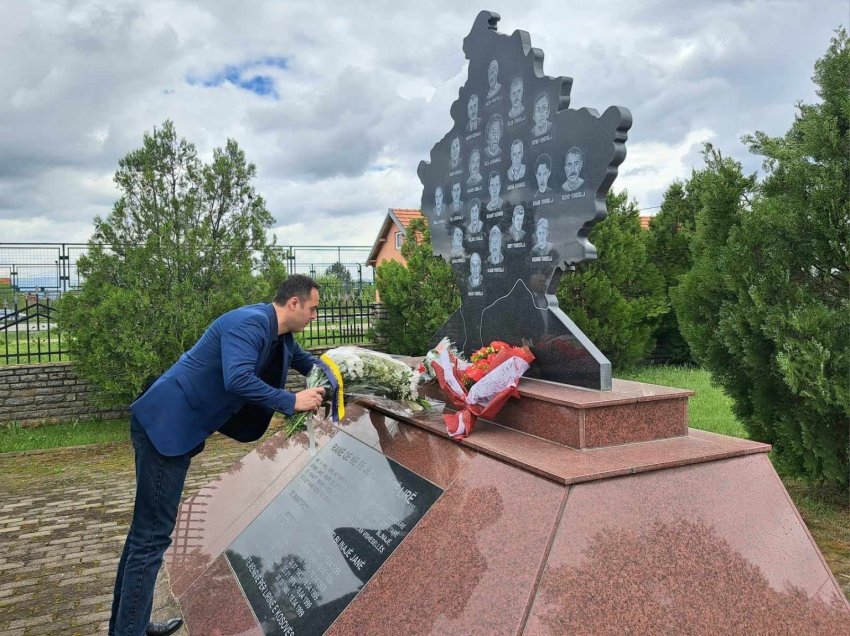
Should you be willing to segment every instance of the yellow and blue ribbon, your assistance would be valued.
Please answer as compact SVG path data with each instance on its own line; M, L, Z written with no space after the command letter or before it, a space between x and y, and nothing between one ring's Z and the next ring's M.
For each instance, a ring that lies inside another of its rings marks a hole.
M345 413L344 398L344 384L341 372L336 364L330 356L323 354L320 358L322 365L321 365L333 388L332 407L332 419L336 422L344 418Z

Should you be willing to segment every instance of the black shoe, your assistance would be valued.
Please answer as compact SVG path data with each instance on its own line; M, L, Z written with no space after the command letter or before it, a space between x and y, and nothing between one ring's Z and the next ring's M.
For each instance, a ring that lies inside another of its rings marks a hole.
M177 631L183 624L183 618L172 618L162 622L152 622L148 623L145 633L149 636L169 636Z

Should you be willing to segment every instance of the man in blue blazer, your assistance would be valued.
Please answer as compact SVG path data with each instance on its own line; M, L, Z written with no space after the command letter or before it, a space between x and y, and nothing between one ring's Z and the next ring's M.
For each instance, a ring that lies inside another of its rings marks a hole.
M275 411L290 415L297 411L317 410L323 401L323 389L313 387L294 394L282 388L290 366L306 376L318 360L300 348L293 336L316 318L319 301L318 285L307 276L291 275L279 287L272 303L245 306L226 313L214 321L194 346L131 404L131 439L134 447L137 486L133 518L118 567L109 630L109 635L132 636L147 634L166 636L181 627L181 618L149 624L156 578L164 554L170 543L184 482L192 457L203 450L205 439L217 431L244 442L260 439Z

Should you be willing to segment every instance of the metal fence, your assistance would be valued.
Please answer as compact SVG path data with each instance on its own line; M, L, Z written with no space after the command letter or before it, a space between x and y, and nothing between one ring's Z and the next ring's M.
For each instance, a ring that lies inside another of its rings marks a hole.
M84 243L0 243L0 291L5 287L20 292L30 292L53 298L68 291L78 290L84 281L78 266L80 257L88 252L88 245ZM331 270L359 289L374 282L374 268L366 264L371 247L363 245L340 246L318 245L277 245L274 249L278 251L286 264L286 271L295 274L304 274L317 278Z
M51 301L50 297L38 294L24 294L20 303L16 301L7 310L0 310L0 365L56 362L70 359L67 342L56 320L55 301ZM362 344L371 343L375 318L381 307L357 297L347 301L340 300L324 303L319 307L317 319L309 324L306 330L296 336L303 347L331 347L346 344Z
M56 362L68 359L68 350L62 339L62 334L56 322L55 308L48 296L36 294L26 294L21 297L21 304L16 298L9 307L8 301L4 297L4 307L0 311L0 364L26 364L44 362Z
M78 266L79 258L89 250L87 244L15 243L0 243L0 364L18 364L68 360L69 353L55 319L53 303L62 294L79 290L84 281ZM334 346L340 344L368 342L373 325L375 295L372 267L365 264L371 248L367 246L275 246L282 256L288 272L308 275L322 281L322 303L318 317L298 339L306 346Z

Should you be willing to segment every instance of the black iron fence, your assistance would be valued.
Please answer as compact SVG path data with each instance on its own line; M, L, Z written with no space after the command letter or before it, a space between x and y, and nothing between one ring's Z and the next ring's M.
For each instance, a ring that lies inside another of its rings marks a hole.
M8 298L4 297L3 304L0 308L0 364L25 364L68 360L68 350L62 339L62 334L56 322L55 308L49 296L37 294L23 294L18 302L18 296L9 305Z
M0 364L28 364L65 361L70 359L66 336L62 332L56 318L55 301L48 296L37 293L17 294L11 304L7 302L0 309ZM357 296L353 296L346 300L341 298L324 300L318 311L318 317L297 337L304 347L331 347L346 344L364 344L373 342L373 327L381 306Z
M55 302L62 294L77 291L85 280L78 267L79 258L88 252L87 244L60 243L0 243L0 364L24 364L68 360L69 352L55 314ZM275 246L285 263L288 272L308 275L322 283L322 303L318 318L299 338L305 346L333 346L341 344L369 342L373 326L375 291L372 267L365 264L371 247L365 246Z
M78 266L79 257L88 252L88 244L60 243L0 243L0 294L4 288L12 291L37 293L41 296L55 297L62 293L79 289L84 281ZM274 246L285 262L288 272L304 274L319 279L334 278L351 290L359 290L373 284L373 268L366 264L371 247L367 246Z

